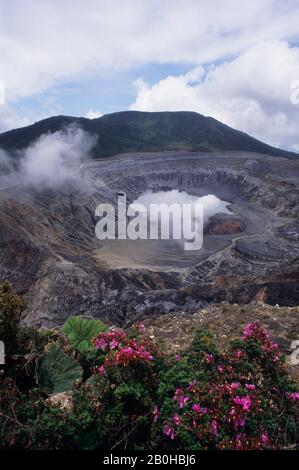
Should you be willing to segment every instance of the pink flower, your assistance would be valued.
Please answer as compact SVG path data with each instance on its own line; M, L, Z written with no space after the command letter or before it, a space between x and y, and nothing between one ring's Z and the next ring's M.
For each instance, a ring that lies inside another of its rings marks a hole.
M175 439L176 434L175 433L174 429L167 424L164 427L164 434L172 439L172 440Z
M193 404L192 406L192 410L196 412L197 413L199 413L201 408L199 404Z
M187 386L187 390L191 392L192 393L194 393L196 390L195 385L196 387L197 382L198 381L194 380L190 382L188 388Z
M247 340L248 339L254 336L258 336L264 341L269 339L269 335L266 331L262 329L258 321L254 322L246 325L243 331L243 339Z
M255 390L256 388L257 387L253 384L247 384L246 382L245 387L247 390Z
M177 388L174 395L173 400L177 400L180 394L182 393L182 389L181 388Z
M242 406L244 411L248 411L250 408L251 404L251 400L249 396L243 397L241 397L241 398L237 396L238 397L233 398L234 403Z
M179 388L177 388L174 395L173 400L178 402L180 408L183 408L187 403L190 399L190 397L188 396L184 396L182 390Z
M240 358L242 356L242 352L243 351L239 350L235 352L235 356L238 358Z
M232 392L236 390L240 387L240 383L239 382L235 382L233 383L224 385L224 387L225 387L227 391Z
M234 390L238 389L240 387L240 383L238 382L233 383L231 385L231 389Z
M207 409L202 407L198 404L193 404L192 406L192 410L196 413L201 414L205 414L207 413Z
M161 413L160 412L157 406L158 405L155 405L153 411L153 419L154 423L157 422L158 419Z
M95 346L100 349L104 350L106 348L107 344L106 340L105 340L102 338L98 338L95 343Z
M104 366L103 365L99 367L98 368L98 373L103 376L104 375L106 374L106 370Z
M131 348L133 347L127 346L129 347L123 348L120 350L123 354L130 355L135 351Z
M138 351L137 349L137 352L142 358L146 360L151 361L153 360L153 356L147 351L142 347L140 347Z
M217 369L219 373L223 373L224 372L224 368L222 366L218 365L217 368Z
M291 392L293 393L286 392L286 394L287 398L288 398L293 401L295 401L299 400L299 393L297 392Z
M234 428L237 429L239 427L244 427L245 423L245 421L246 421L244 417L237 417L239 418L235 419L234 424Z
M178 403L180 408L183 408L187 403L190 399L190 397L188 396L180 396L178 399Z
M138 323L136 326L139 331L142 332L145 330L145 325L142 323Z
M181 361L182 360L182 356L179 354L175 354L175 360L177 361Z
M217 437L218 433L218 425L216 420L212 420L211 427L212 432L213 436Z
M210 363L214 362L214 358L213 354L207 354L205 358L206 362L210 364Z
M114 339L110 341L109 345L111 349L114 349L118 346L118 342Z
M175 425L179 426L181 422L180 416L179 416L177 412L173 417L173 422L174 420Z
M261 440L264 445L267 445L269 443L269 439L268 434L267 432L264 432L261 437Z

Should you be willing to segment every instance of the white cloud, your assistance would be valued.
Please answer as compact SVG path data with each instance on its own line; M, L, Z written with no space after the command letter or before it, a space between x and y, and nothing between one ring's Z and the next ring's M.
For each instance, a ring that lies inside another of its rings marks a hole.
M298 25L299 3L292 0L253 0L240 4L240 0L211 0L207 2L195 0L164 0L150 0L141 2L137 0L88 0L84 1L58 0L13 0L1 0L0 9L0 79L5 81L8 101L34 94L60 83L98 73L104 70L118 70L152 62L169 63L169 62L204 63L217 60L227 55L235 55L260 41L272 39L289 39L298 37Z
M93 119L100 118L103 114L101 112L97 111L89 110L87 114L84 116L89 119Z
M10 105L4 104L0 106L0 133L4 132L10 129L21 127L30 124L30 122L28 118L20 116Z
M0 80L0 103L1 105L5 104L5 87L4 82Z
M113 72L153 63L167 64L171 63L198 64L205 64L205 70L200 66L184 76L167 78L152 86L141 80L137 83L138 91L135 107L139 109L191 109L214 116L230 125L242 129L276 145L287 146L297 145L298 107L291 107L288 99L289 87L288 80L298 80L298 49L289 47L283 41L299 40L299 2L294 0L253 0L240 4L240 0L211 0L207 2L195 0L146 0L84 0L25 0L0 0L0 81L4 82L6 94L6 105L0 105L0 132L15 127L25 125L44 116L44 109L25 117L19 102L23 98L35 96L38 100L43 92L57 85L99 76L107 71ZM45 104L47 114L64 112L52 96ZM88 116L98 117L98 111L89 110ZM228 62L222 66L218 64L226 58ZM207 63L216 65L207 69Z
M206 67L205 73L201 66L184 75L168 77L151 86L141 79L135 82L137 93L136 101L131 105L131 109L146 111L179 110L187 110L194 111L211 116L233 127L244 131L273 145L296 149L299 141L298 133L299 121L299 105L295 106L291 101L292 85L295 78L299 76L299 48L289 46L285 41L266 41L251 48L231 61L215 66Z

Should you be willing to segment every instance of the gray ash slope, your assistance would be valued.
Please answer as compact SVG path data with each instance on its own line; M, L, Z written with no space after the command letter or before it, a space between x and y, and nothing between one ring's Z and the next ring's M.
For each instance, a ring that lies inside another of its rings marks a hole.
M77 314L97 317L121 324L150 315L181 311L194 311L208 303L223 301L245 303L258 299L271 304L299 305L299 160L278 149L270 156L270 150L244 151L244 147L229 149L229 141L221 151L214 148L199 152L189 146L188 151L182 149L182 135L178 136L181 144L169 141L168 146L177 146L177 150L167 151L158 134L162 151L148 152L154 148L136 139L136 147L129 153L104 158L100 150L93 148L93 157L103 158L88 160L74 169L79 175L79 185L65 186L58 191L45 191L19 186L1 188L0 225L0 279L9 279L17 290L27 295L28 301L26 322L39 326L59 326L67 316ZM94 234L95 223L94 210L101 201L116 204L116 191L123 190L130 202L147 190L159 191L177 189L199 196L211 193L231 203L235 218L216 218L205 236L203 249L190 254L162 244L130 243L123 245L106 244L97 240ZM39 130L26 136L26 128L0 135L0 147L16 149L27 145L44 132L60 130L47 126L44 121L35 125ZM106 155L119 145L123 151L124 141L110 143ZM193 113L164 113L172 116L179 115L181 121ZM150 132L147 137L153 146L155 132ZM173 130L162 129L159 133L172 135ZM134 113L134 120L139 114L144 122L146 113ZM131 136L127 141L127 152L133 144ZM120 113L121 122L127 113ZM186 134L185 141L190 141L190 134Z

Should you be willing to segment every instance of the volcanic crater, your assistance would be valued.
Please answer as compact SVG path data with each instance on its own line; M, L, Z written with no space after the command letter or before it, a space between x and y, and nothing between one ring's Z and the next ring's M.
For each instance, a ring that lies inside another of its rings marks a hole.
M258 299L268 303L290 306L298 304L299 294L298 195L299 161L244 152L227 152L212 153L182 152L129 153L85 162L70 169L76 179L60 191L2 187L1 224L1 277L8 279L29 298L26 322L39 326L59 326L70 313L98 317L121 324L148 316L179 311L192 312L210 303L223 301L245 303ZM213 215L205 227L203 246L199 251L186 251L173 241L159 240L119 240L99 241L95 235L95 210L98 204L107 202L116 207L118 192L125 192L129 204L147 191L157 192L170 190L184 191L191 195L199 197L212 194L229 204L230 213Z

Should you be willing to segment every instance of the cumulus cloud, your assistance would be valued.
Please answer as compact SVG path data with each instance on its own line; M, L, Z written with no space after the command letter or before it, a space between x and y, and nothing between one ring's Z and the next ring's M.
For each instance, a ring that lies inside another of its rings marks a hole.
M100 118L103 114L101 112L97 111L89 110L87 114L84 116L89 119L93 119Z
M119 70L152 62L169 63L204 63L217 60L228 55L234 55L263 40L280 39L293 39L298 37L298 21L299 7L298 2L291 0L253 0L240 4L239 0L211 0L207 2L195 0L187 0L183 2L179 0L150 0L141 2L137 0L88 0L84 1L58 0L44 0L40 2L33 0L2 0L0 6L0 79L5 82L8 101L32 95L57 84L95 74L105 70Z
M291 66L292 59L297 65L297 48L291 48L284 41L295 44L299 37L298 23L299 3L293 0L253 0L240 4L240 0L211 0L207 2L195 0L150 0L141 2L137 0L88 0L84 1L58 0L26 0L0 0L0 82L4 82L7 106L0 105L0 132L27 124L44 116L33 106L31 116L22 117L24 113L21 100L30 97L40 98L40 93L53 87L100 76L107 72L114 76L124 70L150 64L192 64L193 69L185 76L169 77L152 86L141 80L136 83L138 95L133 108L147 110L173 109L190 109L211 115L230 125L246 131L274 145L298 148L296 133L298 112L295 107L291 108L284 95L289 93L289 79L298 80L297 68ZM47 112L61 112L59 104L47 103ZM88 114L91 118L98 117L98 111L90 110ZM195 64L204 64L204 69L200 66L194 69Z
M197 67L185 75L175 76L169 76L155 84L150 85L140 78L135 84L137 91L137 98L130 108L143 111L186 110L194 111L211 116L233 127L246 132L273 145L296 149L298 148L299 105L295 106L291 101L292 88L294 81L299 75L299 47L292 47L284 41L267 41L256 45L234 59L215 66Z
M25 126L30 124L30 121L27 117L21 116L13 109L13 107L7 104L4 104L0 105L0 133L4 132L10 129L21 127Z

